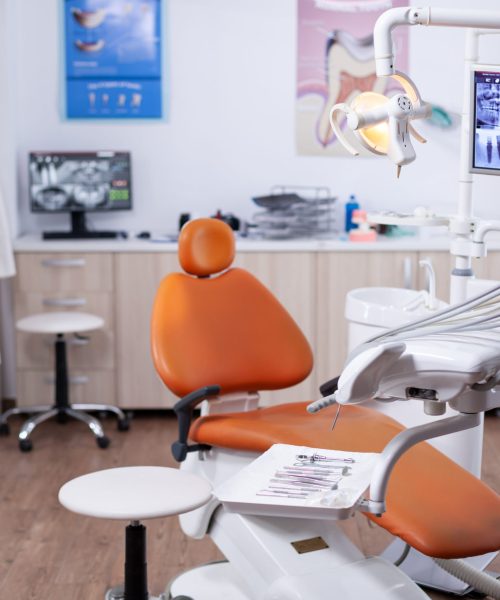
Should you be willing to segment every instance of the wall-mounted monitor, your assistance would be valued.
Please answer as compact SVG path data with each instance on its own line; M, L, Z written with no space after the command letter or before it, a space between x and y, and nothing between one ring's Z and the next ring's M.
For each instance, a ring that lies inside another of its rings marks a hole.
M100 151L102 152L32 152L29 156L29 193L31 211L38 213L51 213L66 212L71 214L72 229L68 232L45 232L44 239L117 237L118 232L88 230L85 221L85 213L91 212L123 210L132 209L132 195L130 153L126 152Z
M471 78L471 104L470 149L470 172L477 173L500 175L500 66L477 65L473 67Z

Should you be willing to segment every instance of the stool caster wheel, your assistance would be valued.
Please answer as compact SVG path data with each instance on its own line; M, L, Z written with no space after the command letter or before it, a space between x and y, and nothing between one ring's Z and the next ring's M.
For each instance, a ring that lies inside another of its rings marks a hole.
M117 427L118 431L128 431L130 427L130 423L127 417L123 419L119 419L117 422Z
M177 596L173 598L171 599L173 600L193 600L192 598L184 595L179 595L181 596Z
M103 449L105 449L109 446L110 442L109 438L105 436L100 437L96 438L96 442L99 447Z
M0 424L0 436L8 436L10 433L10 426L7 424L9 423L4 423Z
M32 440L27 439L25 440L20 440L19 443L19 447L22 452L29 452L33 449L33 445L31 441Z

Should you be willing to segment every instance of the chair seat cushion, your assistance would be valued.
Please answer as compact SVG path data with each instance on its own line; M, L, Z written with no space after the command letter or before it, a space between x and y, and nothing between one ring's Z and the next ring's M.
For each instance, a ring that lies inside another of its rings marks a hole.
M426 555L444 558L458 558L483 554L500 549L500 496L489 487L428 444L420 443L405 454L397 463L389 483L387 499L387 511L380 518L366 513L367 517ZM334 432L330 429L336 407L332 407L312 416L306 412L306 403L293 403L241 413L214 415L198 419L191 428L190 436L193 441L231 449L261 453L276 443L280 443L359 452L381 452L387 443L404 428L398 422L372 409L360 406L344 406Z

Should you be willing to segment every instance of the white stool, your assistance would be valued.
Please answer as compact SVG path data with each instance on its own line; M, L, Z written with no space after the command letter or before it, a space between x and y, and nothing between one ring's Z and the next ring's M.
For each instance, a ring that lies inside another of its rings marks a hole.
M62 423L67 415L86 423L96 437L96 441L99 447L106 448L109 444L109 439L105 436L100 421L82 411L86 410L108 412L112 412L118 416L118 429L122 431L127 430L129 426L127 418L121 409L111 405L97 404L70 404L69 399L68 373L66 355L66 342L63 335L71 333L79 334L98 329L103 326L104 322L100 317L85 313L68 311L66 312L49 312L30 316L19 320L16 325L17 329L24 332L55 335L55 402L53 406L37 406L13 408L0 415L0 435L9 435L9 427L7 421L10 416L17 414L34 414L23 425L18 436L20 449L25 452L31 450L33 446L30 436L36 426L52 417L57 417Z
M125 551L124 585L110 590L105 595L105 600L154 600L148 593L146 550L146 528L139 522L143 520L178 515L196 509L209 501L211 497L211 484L197 475L171 468L146 466L116 468L96 472L76 478L63 485L59 492L59 500L63 506L74 512L93 517L131 521L126 528ZM167 600L163 595L156 600Z

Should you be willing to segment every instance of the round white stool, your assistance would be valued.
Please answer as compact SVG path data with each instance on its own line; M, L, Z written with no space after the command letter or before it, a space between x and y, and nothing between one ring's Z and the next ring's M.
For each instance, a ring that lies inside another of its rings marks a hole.
M162 467L142 466L117 468L100 471L79 477L64 484L59 492L59 500L63 506L74 512L88 516L109 519L127 520L131 523L126 527L125 550L124 586L111 589L106 593L105 600L152 600L148 593L146 551L146 528L139 522L143 520L178 515L196 509L209 501L211 497L211 484L199 476L176 469Z
M23 425L18 436L20 449L24 451L30 451L33 447L30 435L36 426L52 417L57 417L62 423L67 416L83 421L90 429L95 436L98 447L105 448L109 445L109 440L104 434L103 428L97 419L85 413L86 410L94 411L111 412L118 416L118 429L123 431L128 429L129 424L126 416L120 409L112 405L98 404L70 404L69 399L68 372L67 366L65 334L73 334L77 335L102 328L104 324L103 319L97 316L79 312L68 311L64 312L49 312L30 316L20 319L16 324L17 329L24 332L39 334L55 334L55 402L53 406L37 406L13 408L0 415L0 435L8 435L9 429L7 421L9 417L15 414L34 414Z

